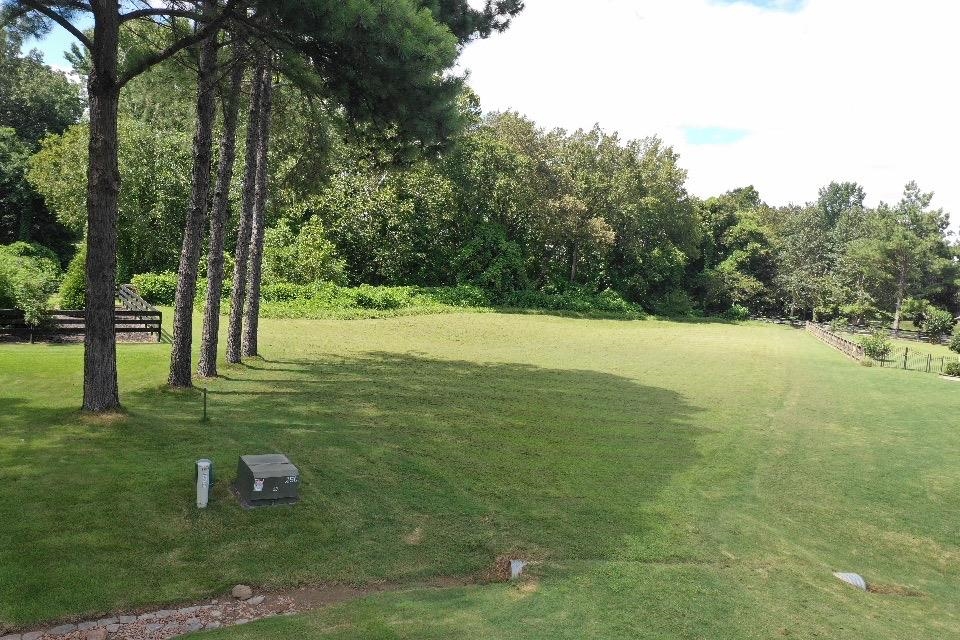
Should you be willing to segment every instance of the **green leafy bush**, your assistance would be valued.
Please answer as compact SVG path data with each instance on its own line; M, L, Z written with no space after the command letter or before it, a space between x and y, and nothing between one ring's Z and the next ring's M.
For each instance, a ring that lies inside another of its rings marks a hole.
M67 271L61 283L59 291L59 304L61 309L73 309L77 310L85 308L85 283L86 242L84 242L79 249L69 264Z
M261 298L266 301L273 302L280 302L298 299L307 299L312 297L315 290L308 286L281 281L276 281L261 286Z
M952 334L954 323L954 319L952 314L945 310L934 307L930 307L925 314L923 326L924 331L931 340L935 341L939 341L942 336Z
M49 249L38 244L22 242L16 242L10 245L0 247L0 295L11 307L23 310L27 321L32 324L38 324L42 318L42 314L49 306L49 298L56 290L60 277L60 266L55 254Z
M345 278L345 262L337 256L336 247L326 238L322 221L317 217L309 219L295 235L287 220L280 220L276 226L266 231L264 251L264 279L269 282L280 282L304 285L319 282L330 282L343 285Z
M944 374L948 376L960 377L960 362L950 362L945 365L944 370Z
M490 297L485 290L473 285L460 285L452 287L424 287L418 289L418 297L425 299L437 304L447 305L457 307L483 307L490 306L491 302Z
M723 316L728 319L738 321L744 321L750 319L750 311L747 307L737 304L733 304L728 310L724 312Z
M5 268L4 263L0 261L0 308L7 309L16 307L16 298L11 275Z
M865 355L874 360L881 361L885 360L892 350L892 343L884 332L876 332L872 334L873 335L861 337L859 341L864 350Z
M154 305L170 305L174 303L178 278L176 273L168 271L159 273L146 273L133 276L131 283L143 299Z
M845 332L848 328L849 324L845 317L838 317L831 320L828 325L831 332L836 333L840 333Z
M488 224L478 229L474 238L467 242L453 259L452 266L459 282L477 286L485 290L498 302L515 292L525 290L529 284L523 251L520 245L508 239L506 232L500 225Z
M414 291L414 287L376 287L364 284L354 290L354 294L357 306L366 309L373 309L382 310L395 309L411 305L411 298Z
M680 290L673 290L661 296L652 302L652 310L658 315L670 317L681 317L693 315L694 305L692 300L687 292Z
M960 353L960 334L952 336L949 346L950 350L956 353Z
M583 289L572 288L561 292L555 292L528 290L515 292L508 295L503 299L503 306L524 309L537 309L583 313L606 313L627 315L633 317L638 317L644 315L641 306L626 301L615 291L609 290L596 294Z

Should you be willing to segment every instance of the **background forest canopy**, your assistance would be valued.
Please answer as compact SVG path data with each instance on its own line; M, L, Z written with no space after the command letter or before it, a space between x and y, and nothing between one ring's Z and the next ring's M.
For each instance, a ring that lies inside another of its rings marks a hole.
M428 287L470 285L481 288L493 303L523 306L552 294L619 297L659 314L781 314L818 319L843 317L855 322L891 318L934 305L957 315L958 252L948 228L948 215L933 206L933 196L910 182L897 203L866 207L864 190L854 182L832 181L805 205L771 206L750 186L703 200L687 193L678 155L657 137L626 141L597 127L587 131L545 130L519 113L481 113L478 97L466 89L460 101L465 126L442 151L398 155L388 132L357 128L337 109L307 96L286 79L277 78L270 144L270 179L264 273L267 284L416 285ZM85 220L87 131L80 85L45 65L38 53L21 54L21 40L4 30L0 50L0 244L23 242L47 246L65 268L82 242ZM176 272L190 191L191 137L195 116L197 53L187 50L131 81L121 93L118 281L129 282L136 274ZM51 253L19 244L0 249L0 306L13 305L23 293L25 255L43 256L45 273L51 272ZM137 24L122 33L121 56L132 55L151 34L149 25ZM90 64L76 49L71 61L82 81ZM241 177L236 173L230 208L240 207ZM42 293L52 294L59 280L51 275ZM237 233L227 231L229 255Z

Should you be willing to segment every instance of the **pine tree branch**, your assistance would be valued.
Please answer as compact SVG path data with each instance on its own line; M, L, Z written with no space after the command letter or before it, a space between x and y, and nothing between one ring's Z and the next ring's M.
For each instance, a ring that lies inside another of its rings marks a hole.
M27 7L38 12L52 20L69 32L89 50L92 50L93 45L89 38L66 18L50 8L41 3L34 0L20 0Z
M173 56L184 49L193 45L203 40L218 29L222 23L232 16L232 9L237 0L229 0L225 6L223 11L189 36L179 39L164 49L142 59L122 74L118 80L118 86L122 87L128 82L151 67Z

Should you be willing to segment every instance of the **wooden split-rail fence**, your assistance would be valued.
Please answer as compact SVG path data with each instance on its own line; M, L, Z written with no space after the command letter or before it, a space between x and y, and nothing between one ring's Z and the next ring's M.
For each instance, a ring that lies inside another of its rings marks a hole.
M809 321L805 323L805 330L812 334L823 342L833 347L848 356L858 361L863 360L866 356L862 346L830 331L821 325Z
M18 309L0 309L0 334L20 339L28 339L32 342L56 337L84 335L86 331L85 314L84 310L54 310L43 312L38 322L34 324L27 321L24 312ZM162 312L143 300L131 285L121 285L117 291L117 298L121 303L114 313L114 322L115 332L119 334L155 334L158 342L162 340Z

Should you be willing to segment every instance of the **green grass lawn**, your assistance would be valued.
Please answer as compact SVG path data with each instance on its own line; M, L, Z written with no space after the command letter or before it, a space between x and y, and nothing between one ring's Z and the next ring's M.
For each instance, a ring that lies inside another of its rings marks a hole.
M15 626L209 596L241 581L267 587L328 582L363 584L385 580L402 583L482 572L501 553L537 560L526 583L388 593L300 616L273 619L212 633L237 638L614 638L942 638L960 635L960 429L960 387L930 375L860 366L801 331L772 325L599 320L487 313L362 320L265 320L260 344L265 358L222 370L223 377L209 383L211 423L201 424L199 394L165 392L168 345L120 345L120 387L128 418L101 422L79 416L81 347L0 344L0 620ZM303 501L293 508L243 512L227 494L239 453L285 451L301 469ZM220 478L210 509L193 508L192 462L201 456L214 459ZM874 583L912 589L918 596L860 593L831 577L832 570L858 571Z

